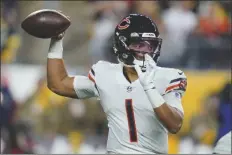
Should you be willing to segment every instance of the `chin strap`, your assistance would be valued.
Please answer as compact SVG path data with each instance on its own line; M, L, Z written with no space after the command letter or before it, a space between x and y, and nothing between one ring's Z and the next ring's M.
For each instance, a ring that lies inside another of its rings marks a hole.
M134 62L133 60L134 65L130 65L126 64L118 58L118 62L122 65L126 67L131 67L132 68L136 65L138 65L143 68L141 68L142 70L145 69L146 71L146 66L144 61L141 61L134 58Z
M131 67L131 68L135 66L131 65L128 65L126 64L118 58L118 62L123 66L127 67Z

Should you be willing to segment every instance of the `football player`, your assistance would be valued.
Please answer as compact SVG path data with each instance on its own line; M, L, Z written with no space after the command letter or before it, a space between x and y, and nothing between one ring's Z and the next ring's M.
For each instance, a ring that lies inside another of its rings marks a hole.
M101 105L107 117L109 130L107 145L107 153L131 154L142 153L167 153L168 149L168 132L175 134L179 131L182 125L184 113L181 102L181 99L186 89L187 82L185 74L181 70L170 68L159 67L156 65L159 57L162 43L157 26L149 17L138 14L131 14L122 19L115 29L114 44L113 48L118 59L119 63L115 64L104 61L100 61L93 65L89 72L88 76L78 76L70 77L67 73L63 61L62 35L52 38L48 54L47 67L47 72L48 88L52 91L60 95L79 99L83 99L93 97L99 97L101 101Z
M219 125L217 133L217 137L215 141L215 146L213 152L213 154L231 154L232 152L231 146L232 136L232 125L231 120L232 108L231 91L231 82L227 83L219 94L220 102L218 108L217 106L218 116L218 125Z

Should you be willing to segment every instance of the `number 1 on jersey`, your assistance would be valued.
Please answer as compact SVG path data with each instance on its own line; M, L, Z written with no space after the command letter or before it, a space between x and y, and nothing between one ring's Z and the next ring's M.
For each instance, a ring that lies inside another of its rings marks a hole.
M125 102L126 111L127 115L128 122L129 132L130 138L130 142L137 142L137 133L135 121L134 112L132 103L132 99L126 99Z

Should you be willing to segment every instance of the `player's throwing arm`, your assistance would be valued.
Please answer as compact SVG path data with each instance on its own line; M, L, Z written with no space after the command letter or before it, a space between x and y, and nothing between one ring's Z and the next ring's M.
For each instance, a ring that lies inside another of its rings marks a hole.
M32 13L27 16L22 23L21 26L27 33L35 37L44 39L51 38L51 40L48 52L47 61L47 84L49 89L55 93L64 96L74 98L86 98L94 96L94 92L92 90L94 87L93 83L86 77L82 76L78 76L72 77L68 76L63 60L63 47L62 43L64 35L65 30L69 27L71 23L70 19L59 11L48 9L42 9L44 10L39 10ZM76 83L81 83L76 87L75 89ZM80 92L77 92L77 88L78 90ZM81 95L76 95L79 93ZM85 90L84 92L81 90Z

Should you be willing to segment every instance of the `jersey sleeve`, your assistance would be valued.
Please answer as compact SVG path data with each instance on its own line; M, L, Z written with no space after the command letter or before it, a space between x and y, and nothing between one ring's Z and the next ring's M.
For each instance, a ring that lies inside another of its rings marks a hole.
M187 78L183 72L179 70L175 71L168 82L168 84L165 90L165 94L163 96L167 104L173 107L178 109L179 110L184 114L184 112L181 101L184 94L186 90L187 86Z
M94 70L96 69L96 65L93 65L91 69L89 70L87 78L86 76L75 76L74 81L74 88L77 95L79 99L82 99L94 97L99 97L99 95L96 84L95 76L95 72Z
M95 85L91 80L90 81L88 77L84 76L75 76L74 79L74 84L73 82L74 88L74 89L79 99L84 99L94 97L98 97L98 93L96 89Z

